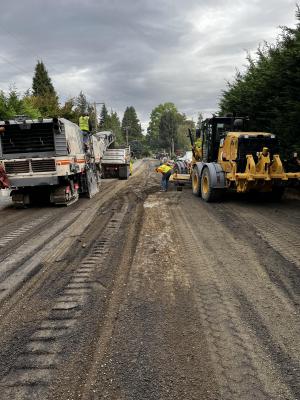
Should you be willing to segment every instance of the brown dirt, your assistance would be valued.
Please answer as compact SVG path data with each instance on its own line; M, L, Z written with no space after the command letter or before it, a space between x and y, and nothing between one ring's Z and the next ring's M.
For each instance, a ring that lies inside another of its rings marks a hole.
M159 177L153 173L154 162L145 161L134 176L127 182L114 181L104 203L97 196L99 207L93 222L69 249L62 249L42 265L42 269L28 279L18 291L0 307L0 333L0 383L3 399L77 399L160 400L218 399L222 400L279 399L300 399L300 329L299 306L300 298L299 201L286 199L281 203L261 203L233 197L220 204L207 204L192 195L187 187L180 193L172 189L167 193L159 193Z

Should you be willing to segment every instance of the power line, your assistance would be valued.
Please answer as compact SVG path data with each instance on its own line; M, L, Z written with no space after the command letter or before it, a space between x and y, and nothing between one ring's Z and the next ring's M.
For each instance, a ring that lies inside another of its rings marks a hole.
M20 41L19 37L12 33L8 31L6 27L5 26L5 30L0 24L0 30L5 34L11 37L17 42L26 50L30 53L32 53L33 48L31 45L31 48L21 40ZM18 65L12 62L4 56L0 55L1 58L11 65L16 69L23 73L28 74L31 72L26 71ZM49 64L47 60L47 69L54 73L58 74L62 73L56 69L53 65ZM86 97L89 98L90 102L94 102L94 97L90 96L89 94L85 92ZM41 57L39 57L35 54L36 60L41 59Z
M6 62L11 65L18 70L23 73L28 74L29 72L22 68L18 65L12 62L8 59L5 57L1 55L0 54L0 58L1 58Z
M8 31L6 27L5 28L5 29L0 26L0 30L6 35L11 37L12 38L18 43L26 50L30 53L32 54L33 46L29 46L19 39L19 37L12 33ZM50 67L48 62L47 61L47 65L48 69L50 69L55 73L59 73L59 71L50 64ZM35 58L38 60L40 57L36 54L35 53Z

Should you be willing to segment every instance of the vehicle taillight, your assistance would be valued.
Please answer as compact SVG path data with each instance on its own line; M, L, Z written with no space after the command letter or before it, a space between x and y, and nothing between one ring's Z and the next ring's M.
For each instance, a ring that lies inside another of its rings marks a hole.
M67 186L65 190L65 193L70 193L70 186Z

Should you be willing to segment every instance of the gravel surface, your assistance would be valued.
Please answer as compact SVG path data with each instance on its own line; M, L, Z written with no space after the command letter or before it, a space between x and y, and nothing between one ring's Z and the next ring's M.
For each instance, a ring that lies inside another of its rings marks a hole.
M0 399L46 399L190 400L300 399L300 320L299 316L300 292L300 211L299 200L286 199L279 203L263 203L233 196L218 204L207 204L192 195L188 187L180 191L159 192L159 177L154 172L155 161L144 161L137 166L135 174L127 181L110 181L105 191L91 200L94 211L92 222L80 235L80 222L62 236L62 242L43 256L38 269L24 280L12 294L0 303ZM24 246L26 234L41 236L47 228L44 221L32 226L32 231L14 236L17 213L25 225L43 216L41 209L18 211L4 208L0 213L0 232L9 231L10 246ZM86 202L79 206L60 209L56 217L85 209ZM20 266L10 271L10 275L19 274ZM56 224L51 210L51 222ZM0 276L4 264L0 261Z
M4 190L0 189L0 210L4 208L6 208L11 205L11 199L9 195L10 192L8 190Z

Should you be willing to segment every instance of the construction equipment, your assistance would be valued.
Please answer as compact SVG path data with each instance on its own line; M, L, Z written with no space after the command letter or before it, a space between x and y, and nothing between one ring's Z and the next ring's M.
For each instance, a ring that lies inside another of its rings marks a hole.
M10 186L10 184L7 176L3 167L2 166L1 164L0 167L0 189L8 189Z
M78 200L79 194L84 194L91 197L98 192L101 172L101 158L108 147L114 140L114 134L105 132L89 136L88 142L84 144L82 133L77 125L63 118L44 119L34 120L20 119L0 122L0 186L5 187L9 184L13 203L20 206L28 205L36 198L48 198L52 204L70 205Z
M103 178L112 178L127 179L131 173L131 157L130 146L125 148L119 148L107 149L104 153L101 161L102 173Z
M210 202L220 200L225 191L232 190L241 193L254 191L259 192L270 192L273 199L278 199L283 195L285 187L291 183L300 180L300 167L297 171L289 172L285 171L279 155L279 143L274 134L263 132L247 132L248 119L241 117L220 117L214 116L203 121L200 129L196 131L196 141L192 136L191 130L189 134L191 140L193 155L191 178L192 182L192 191L197 196L201 196L204 201Z

